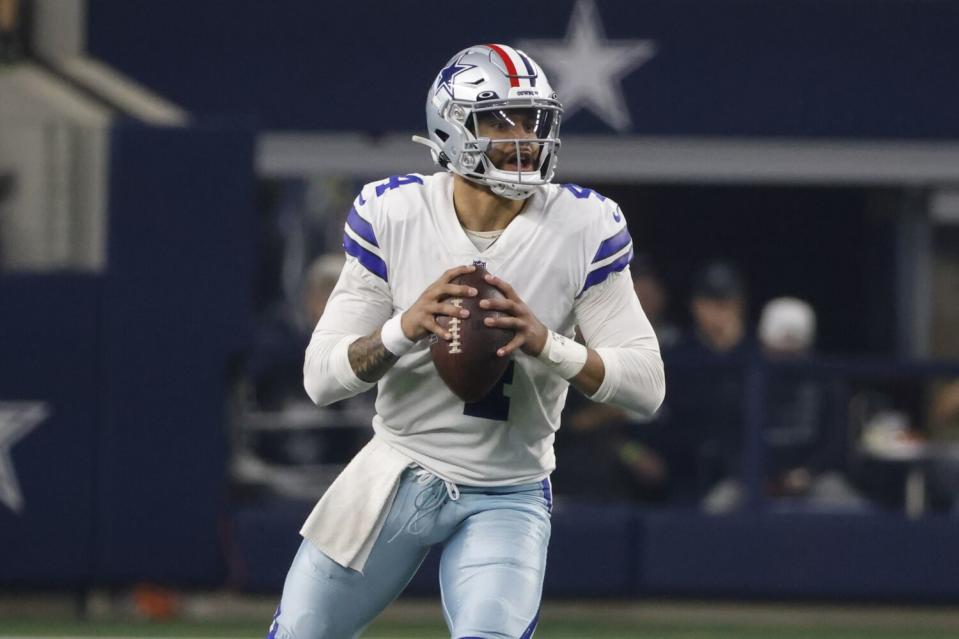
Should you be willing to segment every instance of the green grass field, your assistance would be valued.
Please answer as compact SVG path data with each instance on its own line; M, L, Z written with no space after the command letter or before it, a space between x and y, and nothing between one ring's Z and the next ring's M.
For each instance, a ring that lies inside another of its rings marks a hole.
M822 606L775 604L725 604L694 602L651 602L635 603L569 602L545 604L535 639L896 639L942 639L959 637L959 609L938 607ZM264 637L270 616L266 603L243 610L207 612L208 618L199 618L195 611L187 619L165 622L106 619L82 622L56 615L26 615L19 617L6 609L0 617L0 639L41 638L185 638L200 639L228 637L247 639ZM404 602L394 606L363 635L367 639L448 639L436 603Z

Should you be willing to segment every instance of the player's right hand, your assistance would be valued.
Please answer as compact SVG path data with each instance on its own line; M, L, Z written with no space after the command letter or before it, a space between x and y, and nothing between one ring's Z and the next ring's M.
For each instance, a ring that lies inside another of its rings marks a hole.
M426 289L413 305L402 314L400 321L404 336L413 341L417 341L430 334L435 334L442 339L447 340L451 338L450 334L437 323L435 316L444 315L451 317L467 318L470 312L446 301L451 298L474 297L479 293L476 288L450 283L458 276L475 271L475 265L453 267L446 271Z

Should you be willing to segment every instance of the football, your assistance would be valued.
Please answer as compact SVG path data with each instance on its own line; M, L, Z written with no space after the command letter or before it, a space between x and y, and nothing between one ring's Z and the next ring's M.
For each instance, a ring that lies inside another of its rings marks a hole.
M452 334L452 339L447 341L433 336L430 347L433 362L441 378L454 393L466 403L475 402L486 396L499 381L509 364L510 358L497 356L496 351L507 344L514 335L513 331L488 327L484 323L484 318L505 315L500 312L480 308L479 303L482 299L504 298L503 294L496 288L485 281L484 277L488 273L483 262L473 262L477 270L460 276L452 281L456 284L467 285L477 289L477 296L470 298L452 298L450 302L470 311L470 316L464 319L437 315L437 322Z

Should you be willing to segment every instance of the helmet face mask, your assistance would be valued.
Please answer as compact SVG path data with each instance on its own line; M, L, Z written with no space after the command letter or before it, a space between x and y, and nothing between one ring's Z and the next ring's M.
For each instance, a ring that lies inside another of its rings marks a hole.
M428 95L426 108L429 139L413 138L430 147L435 161L441 166L469 180L489 187L493 193L513 199L526 199L536 187L550 182L555 172L560 144L559 133L562 108L541 69L522 52L503 45L481 45L465 49L452 58L436 79Z
M559 141L554 129L558 126L558 113L551 107L484 107L472 110L471 124L467 125L485 151L472 171L491 179L525 185L540 185L550 182L555 165L550 159L555 156Z

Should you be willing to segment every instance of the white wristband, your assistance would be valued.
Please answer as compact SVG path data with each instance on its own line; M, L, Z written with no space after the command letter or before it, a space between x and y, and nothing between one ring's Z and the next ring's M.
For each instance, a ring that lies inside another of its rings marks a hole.
M547 365L563 378L568 380L574 377L582 370L587 360L587 348L575 341L549 330L543 350L536 358Z
M398 314L386 322L381 329L381 340L386 349L395 356L400 357L411 350L415 342L407 338L403 332L401 325L401 314Z

